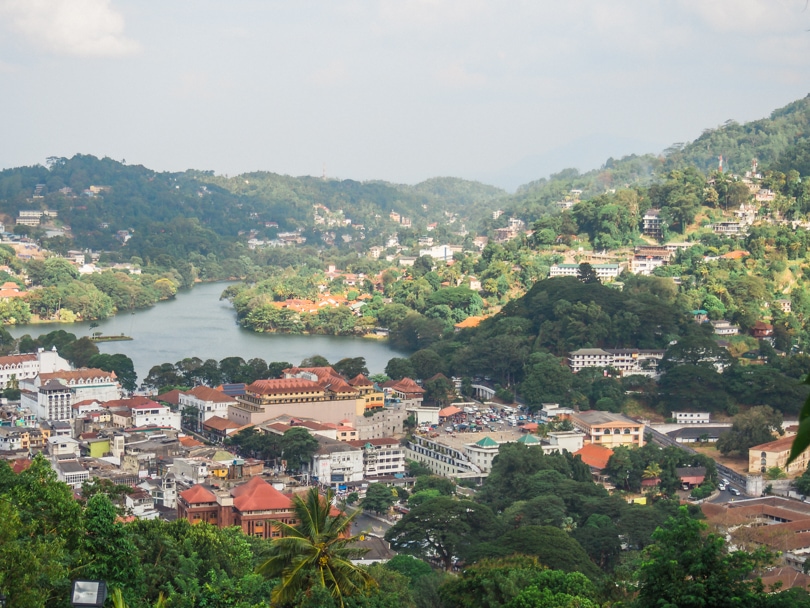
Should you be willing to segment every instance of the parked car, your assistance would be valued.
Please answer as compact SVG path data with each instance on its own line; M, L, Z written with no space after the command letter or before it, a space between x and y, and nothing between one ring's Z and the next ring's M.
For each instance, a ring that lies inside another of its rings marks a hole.
M720 482L718 485L718 490L722 491L727 489L727 484L723 482Z
M739 496L741 495L740 491L733 487L729 486L728 489L728 490L731 494L735 496Z

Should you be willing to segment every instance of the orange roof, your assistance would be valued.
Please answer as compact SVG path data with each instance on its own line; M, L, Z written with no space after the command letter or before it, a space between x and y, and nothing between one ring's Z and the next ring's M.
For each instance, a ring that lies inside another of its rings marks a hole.
M413 380L407 377L394 381L389 381L383 384L384 387L390 388L403 393L423 393L426 391Z
M199 385L184 394L191 395L202 401L224 403L234 403L236 400L222 392L204 385Z
M33 361L37 360L37 354L22 354L20 355L9 355L0 357L0 366L17 364L28 361Z
M203 426L218 431L226 431L230 429L237 429L242 427L234 421L217 416L215 416L203 422Z
M574 453L575 456L579 455L584 463L594 468L601 470L605 468L610 458L613 454L613 450L604 446L593 444L586 444L581 449Z
M117 378L115 372L110 372L96 368L82 368L77 370L53 372L54 373L43 373L39 375L44 384L47 380L60 379L68 381L68 383L80 380L93 380L99 378L105 379L109 378L113 380Z
M750 450L757 451L775 452L790 451L794 438L794 436L788 436L786 437L782 437L774 441L769 442L752 447Z
M373 386L373 384L364 374L359 374L352 379L348 381L348 384L352 386Z
M253 477L250 481L235 488L231 491L231 495L234 499L234 506L242 512L249 511L280 510L292 510L292 503L289 498L277 490L269 483L258 477Z
M731 251L727 253L720 256L723 259L740 259L746 256L750 255L748 251L736 250L735 251Z
M25 458L20 458L12 461L11 467L13 472L16 474L18 474L27 469L31 466L32 460Z
M440 410L438 415L441 417L449 417L460 413L463 411L459 408L451 405Z
M154 399L157 401L165 402L176 406L179 405L179 396L184 393L177 389L175 389L159 395Z
M180 444L187 448L201 446L205 444L189 436L184 437L180 437L178 440Z
M188 503L191 504L199 504L212 503L216 502L216 495L202 485L198 484L193 486L189 489L180 493L180 497Z
M308 392L316 392L323 389L318 382L302 378L282 378L280 379L274 379L258 380L246 387L247 392L266 395Z
M522 428L524 431L531 432L537 431L539 427L538 423L530 422L523 425Z

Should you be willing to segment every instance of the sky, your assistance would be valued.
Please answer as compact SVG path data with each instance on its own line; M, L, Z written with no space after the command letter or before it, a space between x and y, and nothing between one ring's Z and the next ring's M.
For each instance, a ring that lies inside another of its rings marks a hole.
M162 171L207 170L230 175L259 170L294 175L415 183L437 175L479 180L510 189L570 166L584 171L598 167L610 156L661 151L675 142L686 142L732 118L740 122L766 117L773 110L810 93L810 7L805 0L307 0L0 0L0 168L46 163L48 157L91 153Z

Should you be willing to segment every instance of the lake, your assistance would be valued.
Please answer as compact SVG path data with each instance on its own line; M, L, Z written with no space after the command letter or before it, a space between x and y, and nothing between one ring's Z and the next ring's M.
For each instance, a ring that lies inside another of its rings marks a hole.
M407 357L408 353L391 348L386 341L355 337L342 337L315 335L261 334L239 327L236 321L236 315L229 301L219 299L221 293L231 283L204 283L178 293L173 300L159 303L152 308L118 315L98 322L99 327L91 330L88 322L68 324L59 323L7 326L9 333L16 338L29 333L33 338L60 328L81 337L98 331L105 335L124 335L132 337L133 341L103 342L97 344L101 352L112 354L121 353L131 357L140 383L152 366L164 363L174 363L188 357L219 360L235 355L244 359L261 358L267 361L287 361L297 366L304 358L319 354L332 363L348 357L365 357L370 373L382 373L389 359L396 357Z

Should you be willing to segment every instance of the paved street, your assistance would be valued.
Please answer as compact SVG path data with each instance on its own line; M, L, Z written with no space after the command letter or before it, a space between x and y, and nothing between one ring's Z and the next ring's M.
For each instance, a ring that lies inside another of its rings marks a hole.
M377 536L382 537L389 528L392 527L392 524L383 522L369 516L362 512L354 521L352 531L354 535L361 532L369 532Z

